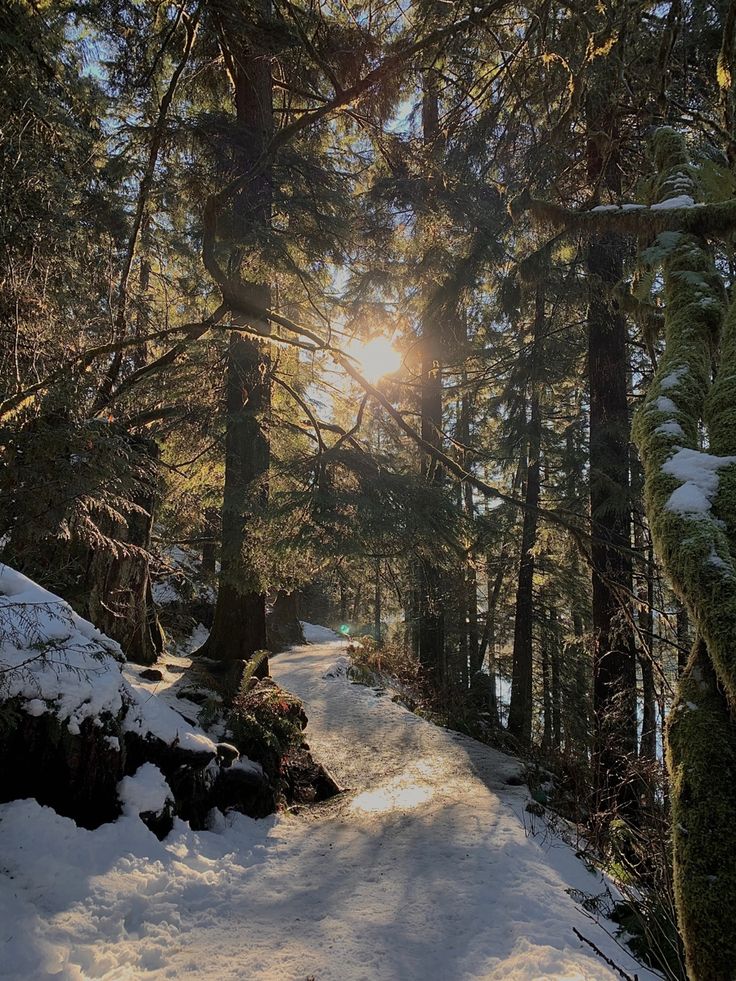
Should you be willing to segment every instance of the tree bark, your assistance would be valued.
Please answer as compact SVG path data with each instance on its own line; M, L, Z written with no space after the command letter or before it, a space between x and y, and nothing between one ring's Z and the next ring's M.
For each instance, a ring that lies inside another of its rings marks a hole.
M604 810L621 809L631 813L636 798L627 774L637 746L636 705L636 655L633 635L625 606L632 588L631 543L631 512L629 482L629 410L627 392L628 366L627 336L624 318L611 294L623 275L623 245L618 237L608 232L590 241L585 253L589 281L588 330L588 373L590 393L590 502L593 537L592 546L593 687L595 726L594 768L599 807ZM603 187L614 196L621 192L615 112L610 80L595 79L587 100L588 138L588 177L592 187ZM612 73L613 64L603 67Z
M545 313L543 288L537 287L532 344L533 348L530 371L531 398L528 429L525 504L522 531L521 557L517 581L515 616L511 697L508 722L509 733L522 743L527 745L531 742L533 705L533 632L534 604L533 589L535 565L534 548L536 544L540 487L541 420L538 369Z
M252 522L267 501L270 448L268 425L271 395L269 350L257 340L233 331L230 337L227 361L225 475L222 515L222 551L220 581L212 631L201 652L236 666L267 647L266 596L255 566ZM269 147L273 133L272 85L269 53L258 49L247 39L247 29L235 36L229 26L221 27L220 42L231 74L239 133L237 164L244 174L252 170L256 173L235 199L232 216L220 223L231 241L230 276L241 282L244 268L250 274L238 243L254 225L267 229L271 221L272 181L271 168L257 169L257 164ZM242 284L246 294L259 309L270 309L270 286L256 279ZM268 323L237 317L234 322L254 327L261 333L268 334ZM260 14L270 15L270 0L260 0ZM261 676L268 674L268 663L264 658L256 673ZM233 687L239 685L238 667L234 667Z
M445 653L445 625L442 577L439 570L428 560L418 563L417 574L418 612L418 650L420 662L436 684L442 683L446 674ZM420 405L422 438L434 447L441 448L443 427L442 342L442 326L436 307L431 296L426 304L422 319ZM439 141L439 101L437 72L432 66L424 72L424 87L422 107L423 140L430 157L437 157ZM439 483L440 477L436 461L426 452L422 458L422 474L429 484Z
M269 639L273 649L281 649L292 645L305 643L305 639L299 616L299 596L296 591L290 592L279 590L274 600L271 614L268 619Z

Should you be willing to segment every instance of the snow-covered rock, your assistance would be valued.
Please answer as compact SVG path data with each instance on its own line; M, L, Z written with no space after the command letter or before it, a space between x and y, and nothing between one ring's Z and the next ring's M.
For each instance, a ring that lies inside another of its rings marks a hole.
M137 807L156 834L165 834L172 826L174 812L203 826L212 807L262 814L274 807L274 795L264 774L220 780L233 760L222 758L214 741L147 686L139 670L124 671L124 657L120 646L75 613L65 601L4 564L0 566L0 758L4 759L0 779L0 801L31 797L91 829ZM164 788L172 803L165 805Z

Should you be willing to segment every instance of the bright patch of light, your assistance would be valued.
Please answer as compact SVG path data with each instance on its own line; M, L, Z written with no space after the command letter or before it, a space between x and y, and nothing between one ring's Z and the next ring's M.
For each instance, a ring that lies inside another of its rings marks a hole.
M351 808L367 813L384 813L395 810L409 810L415 808L431 799L433 795L433 788L426 784L410 782L399 777L380 788L362 793L353 800Z
M372 385L385 375L394 373L400 368L402 361L401 354L393 348L391 341L387 337L377 336L366 342L354 340L347 346L347 352L354 360L359 371Z

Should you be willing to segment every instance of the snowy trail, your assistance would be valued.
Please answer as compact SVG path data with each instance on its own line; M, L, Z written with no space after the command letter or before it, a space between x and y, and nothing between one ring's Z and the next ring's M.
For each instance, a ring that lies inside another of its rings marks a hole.
M504 783L519 767L513 760L462 736L434 727L369 689L350 684L344 676L325 677L341 653L341 644L313 628L314 645L296 648L272 659L273 676L307 702L309 744L354 794L316 812L253 821L236 814L214 832L193 832L180 822L165 842L159 844L137 818L127 817L90 833L29 800L0 806L0 976L18 978L191 978L266 981L544 981L620 981L620 977L574 936L574 926L638 981L653 979L576 906L566 889L595 894L603 888L565 845L544 835L530 836L525 790Z

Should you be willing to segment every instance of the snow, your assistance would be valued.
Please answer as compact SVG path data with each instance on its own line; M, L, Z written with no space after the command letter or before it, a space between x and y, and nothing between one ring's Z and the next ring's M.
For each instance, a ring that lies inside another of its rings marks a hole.
M167 580L153 583L152 588L152 597L155 604L162 605L179 602L181 601L181 596L174 586L172 582Z
M106 636L90 623L77 615L65 601L7 565L0 563L0 609L3 609L4 628L9 632L23 627L21 623L13 623L13 617L17 615L16 608L21 605L31 605L38 608L38 617L43 626L45 636L50 640L80 643L80 638L99 649L120 655L121 651L119 645ZM10 616L10 624L4 619Z
M666 210L678 208L686 208L693 207L695 203L693 197L687 194L681 194L655 204L651 205L651 210Z
M134 775L124 777L118 785L118 797L121 803L123 814L136 816L145 812L161 813L168 800L173 800L173 795L161 771L153 763L145 763L138 768Z
M187 722L169 702L175 700L158 697L157 686L145 683L139 676L142 667L123 663L120 646L76 614L66 602L6 565L0 565L0 699L19 697L24 700L24 709L31 717L53 712L75 735L86 718L98 719L106 714L117 717L125 710L124 728L144 736L149 732L169 744L177 743L187 749L215 753L215 743L197 727ZM167 673L165 677L168 684L181 678ZM166 661L176 664L177 658L171 655ZM190 659L180 659L187 667Z
M714 547L712 547L708 560L709 564L715 568L719 569L721 571L733 574L733 567L731 563L723 560L717 553Z
M668 390L676 386L682 378L686 376L689 370L687 366L682 366L675 369L662 379L659 386L664 390Z
M339 639L339 635L334 631L323 626L311 624L300 620L305 639L308 644L321 644Z
M680 448L662 467L663 472L674 477L681 482L681 486L672 492L666 504L666 510L693 517L701 517L709 511L718 489L718 471L722 468L736 463L736 456L717 456L687 448Z
M203 585L199 580L201 562L198 554L186 549L173 545L161 549L161 564L156 573L152 588L153 599L156 604L165 605L183 602L195 595L206 601L214 602L216 595L212 585Z
M124 731L133 731L142 736L149 733L169 744L176 743L188 750L216 753L216 745L207 735L185 721L182 716L162 699L152 695L148 687L128 676L128 683L133 699L133 703L124 720Z
M685 435L684 431L678 422L674 420L668 420L656 428L655 432L659 434L672 436L678 438L683 438Z
M322 677L344 650L335 640L293 649L271 660L277 681L306 699L309 744L342 783L355 791L320 808L256 821L237 815L211 814L210 831L193 832L180 821L162 843L131 813L91 833L31 800L0 805L0 920L3 924L0 973L11 979L166 978L266 981L302 981L312 975L320 981L481 981L620 981L619 976L572 933L575 927L624 970L644 981L655 981L574 900L573 895L602 893L604 886L544 824L525 813L526 791L505 782L520 770L517 761L461 735L431 725L389 700L343 678Z
M35 716L51 711L73 731L77 731L86 717L96 718L105 713L117 714L122 709L121 674L118 659L122 657L119 646L74 612L66 602L6 565L0 565L0 698L20 697L26 701L26 712Z
M668 397L659 395L654 404L657 410L663 412L677 412L677 405Z

